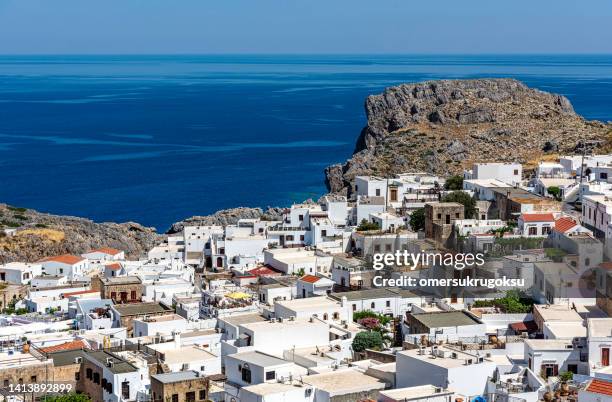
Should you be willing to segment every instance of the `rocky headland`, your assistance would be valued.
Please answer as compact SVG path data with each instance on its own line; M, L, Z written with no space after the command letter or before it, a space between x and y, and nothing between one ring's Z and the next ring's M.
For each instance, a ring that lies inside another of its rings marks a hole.
M354 177L358 175L385 175L409 171L423 171L443 175L460 173L474 163L491 161L506 162L516 161L525 164L527 169L539 158L545 155L552 159L560 154L579 152L584 139L595 148L610 149L612 142L612 124L586 120L577 114L567 98L528 87L521 82L511 79L476 79L472 80L444 80L405 84L388 88L381 94L369 96L365 103L367 123L358 138L353 156L344 163L329 166L326 170L326 182L330 192L350 195Z

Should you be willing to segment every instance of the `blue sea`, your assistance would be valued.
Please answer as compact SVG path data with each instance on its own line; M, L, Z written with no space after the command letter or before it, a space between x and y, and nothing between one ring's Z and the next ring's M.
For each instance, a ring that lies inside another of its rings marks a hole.
M577 111L589 119L612 120L612 56L345 56L265 56L0 56L0 202L56 213L87 217L97 221L135 221L164 230L175 220L237 206L284 206L325 193L323 168L351 157L356 139L366 120L363 108L365 97L398 83L447 78L514 77L533 87L567 95Z

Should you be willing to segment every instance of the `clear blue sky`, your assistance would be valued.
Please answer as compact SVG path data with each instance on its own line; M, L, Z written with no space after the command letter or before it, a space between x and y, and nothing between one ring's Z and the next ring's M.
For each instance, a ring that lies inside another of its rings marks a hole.
M155 53L612 53L612 0L421 0L118 0L0 0L0 54Z

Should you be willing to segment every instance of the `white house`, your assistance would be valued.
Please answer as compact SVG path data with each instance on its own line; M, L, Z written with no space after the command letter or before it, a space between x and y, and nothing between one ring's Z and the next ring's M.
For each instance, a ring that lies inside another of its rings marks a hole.
M477 163L473 165L473 170L464 172L464 178L468 180L483 180L488 179L497 180L513 186L521 183L522 179L522 165L519 163Z
M42 274L42 265L38 263L11 262L0 266L0 281L7 282L13 284L28 284L33 278Z
M314 315L325 321L333 320L336 321L348 320L349 319L346 307L346 301L338 301L328 297L322 296L314 297L303 298L285 301L278 301L275 305L275 314L277 318L289 319L291 317L298 319L308 319Z
M612 318L589 318L587 321L587 338L589 367L590 371L589 375L593 375L593 371L599 369L609 367L612 362L612 358L611 354L612 350Z
M250 351L229 355L225 357L225 371L227 378L228 386L233 390L242 387L269 382L273 383L280 382L284 379L289 381L289 378L298 378L307 374L307 369L277 357L258 351Z
M42 264L42 270L45 274L52 275L62 275L68 277L69 280L73 280L84 275L89 266L89 261L85 258L67 254L63 255L44 258L38 262Z
M149 336L154 336L157 334L162 334L169 335L175 332L181 333L186 331L187 327L187 320L176 314L167 314L169 315L156 316L134 319L133 322L133 332L136 337Z
M297 284L297 296L302 298L306 297L319 296L324 296L330 293L333 289L335 282L328 278L311 275L306 275L298 279Z
M551 213L522 213L518 219L518 228L520 233L525 237L548 237L555 225L555 216Z
M481 395L485 389L488 377L492 376L497 366L496 363L487 358L482 352L476 351L469 352L447 346L431 346L433 347L401 351L396 354L396 388L430 385L443 388L449 388L462 395Z
M544 379L553 376L557 376L564 372L572 372L576 374L588 374L588 362L581 362L580 355L581 349L577 349L573 344L571 339L529 339L524 342L525 348L524 355L528 362L528 367L537 375Z
M80 255L83 257L93 262L101 263L107 261L120 261L125 259L125 252L120 250L108 247L101 247Z

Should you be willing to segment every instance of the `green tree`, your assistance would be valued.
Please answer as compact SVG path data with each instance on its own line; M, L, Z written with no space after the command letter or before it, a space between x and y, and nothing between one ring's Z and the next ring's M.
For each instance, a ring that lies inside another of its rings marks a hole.
M553 196L555 200L560 201L562 200L561 195L561 191L559 187L555 186L552 186L547 189L548 194L552 195Z
M442 198L442 202L454 202L462 204L464 207L464 213L465 219L472 219L475 214L476 208L476 200L467 193L463 191L453 191Z
M445 181L444 188L446 190L462 190L463 188L463 177L460 175L455 175L450 177Z
M370 222L365 219L363 219L360 224L357 228L357 231L365 231L376 230L380 230L380 228L377 223Z
M75 392L71 392L63 395L48 396L43 399L44 402L91 402L91 399L87 395Z
M378 350L382 349L384 343L383 338L380 332L370 331L365 331L357 334L354 339L352 345L354 351L358 352L362 352L367 349L371 349Z
M424 230L425 226L425 209L423 208L419 208L412 212L410 216L409 223L409 224L413 231L418 232L416 231Z

